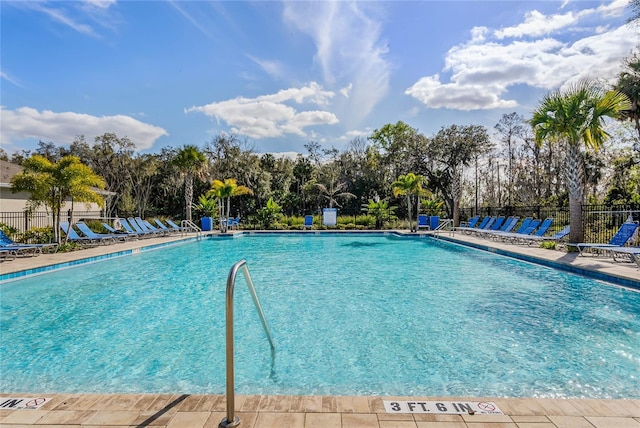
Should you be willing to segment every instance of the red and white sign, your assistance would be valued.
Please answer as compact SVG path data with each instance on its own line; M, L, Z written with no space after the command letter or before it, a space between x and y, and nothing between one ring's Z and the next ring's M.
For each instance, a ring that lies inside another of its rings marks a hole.
M0 397L0 409L7 409L11 410L16 409L38 409L43 405L50 400L50 398L44 397L30 397L26 398L22 397Z

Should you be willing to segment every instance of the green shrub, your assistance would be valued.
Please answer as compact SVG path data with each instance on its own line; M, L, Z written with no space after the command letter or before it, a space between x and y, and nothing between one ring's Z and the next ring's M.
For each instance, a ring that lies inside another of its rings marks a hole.
M81 249L81 247L78 243L74 242L68 242L65 244L60 244L57 249L58 252L68 252L75 251Z
M540 243L539 247L544 249L555 250L557 246L555 241L544 241Z
M16 242L36 244L50 243L54 241L53 231L51 227L44 227L40 228L33 228L29 230L22 233L17 234Z
M108 232L102 225L102 221L98 220L94 220L88 219L83 222L93 231L99 233L108 233Z
M18 229L15 228L9 225L4 223L0 223L0 228L4 234L10 237L14 235L18 234Z
M376 224L376 218L372 215L360 215L356 217L355 222L356 225L364 226L367 228L375 228Z

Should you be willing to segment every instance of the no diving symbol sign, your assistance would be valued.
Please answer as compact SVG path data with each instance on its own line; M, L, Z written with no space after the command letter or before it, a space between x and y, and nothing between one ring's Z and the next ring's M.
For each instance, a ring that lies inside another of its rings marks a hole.
M8 409L12 410L17 409L38 409L43 405L50 400L50 398L42 397L33 398L33 397L26 398L22 397L17 398L11 397L0 397L0 409Z
M502 412L494 402L456 402L434 401L383 401L385 409L387 413L423 413L446 414L481 414L502 415Z

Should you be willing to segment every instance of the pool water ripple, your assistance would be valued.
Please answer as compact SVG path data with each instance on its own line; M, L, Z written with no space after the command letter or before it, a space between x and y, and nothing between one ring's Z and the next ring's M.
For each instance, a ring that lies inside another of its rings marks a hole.
M239 393L283 394L584 397L599 398L640 398L640 293L611 285L444 242L388 236L277 236L206 240L77 267L1 285L0 391L220 393L224 391L224 291L228 270L235 261L246 258L275 340L276 354L273 367L267 341L240 274L236 290L236 388Z

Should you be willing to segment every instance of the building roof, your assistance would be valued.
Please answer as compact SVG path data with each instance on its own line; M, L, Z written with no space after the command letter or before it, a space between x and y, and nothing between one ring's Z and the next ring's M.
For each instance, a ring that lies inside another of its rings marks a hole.
M13 164L7 161L0 160L0 184L7 184L10 186L10 182L12 177L22 171L22 167L19 165Z

